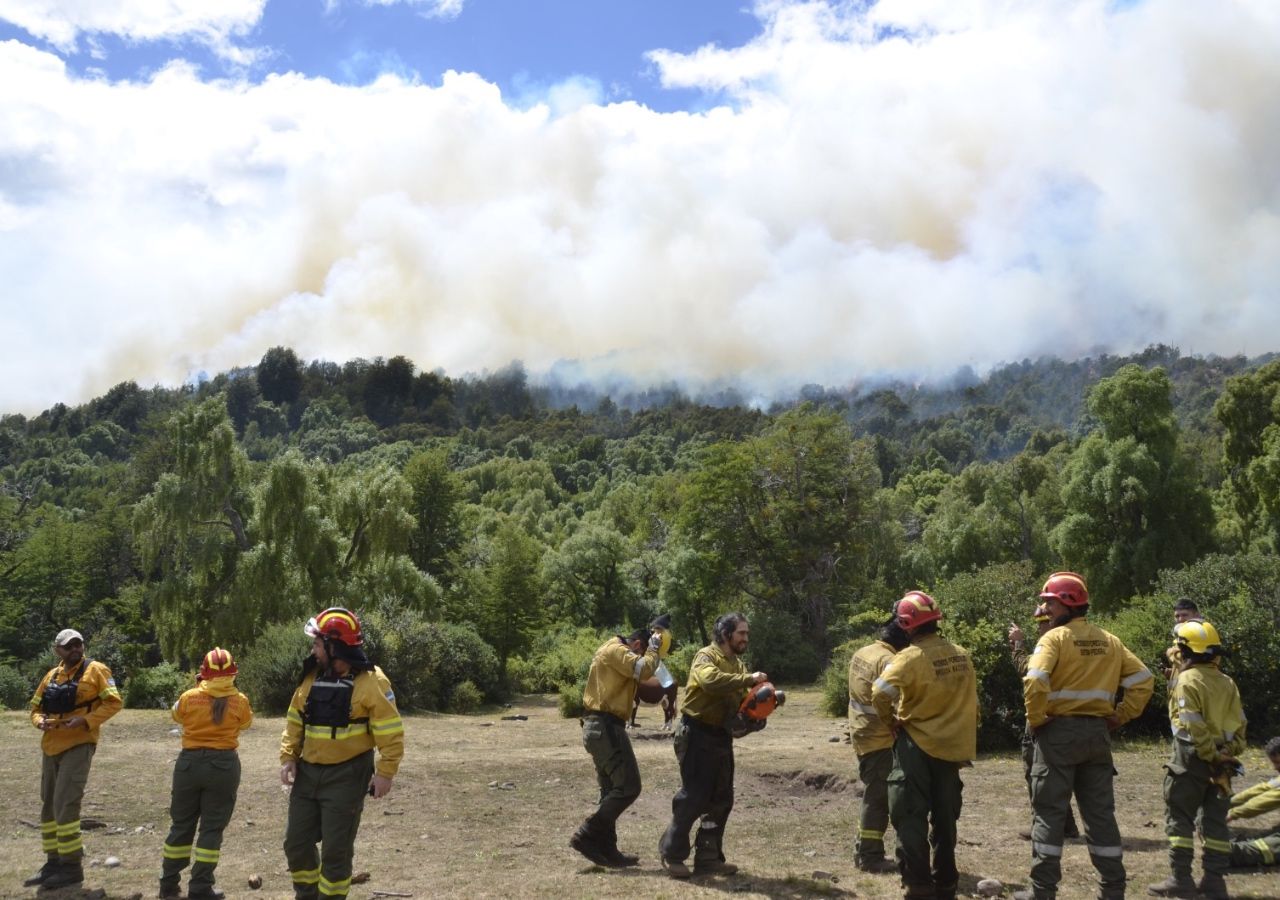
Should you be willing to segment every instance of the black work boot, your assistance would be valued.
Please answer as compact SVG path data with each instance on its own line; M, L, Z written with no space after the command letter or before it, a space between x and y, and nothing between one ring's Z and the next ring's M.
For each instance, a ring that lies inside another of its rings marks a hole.
M699 830L695 839L694 862L693 871L695 875L733 875L738 871L738 867L725 861L721 848L721 835L719 830Z
M599 843L607 856L615 867L631 867L639 864L639 856L621 852L618 847L616 824L610 827Z
M1148 894L1155 896L1192 899L1196 897L1197 887L1190 874L1172 874L1162 882L1148 886Z
M214 886L210 885L209 886L189 887L187 896L188 900L222 900L226 896L224 892Z
M1204 873L1197 886L1200 896L1209 900L1228 900L1229 896L1225 878L1221 873Z
M42 889L50 889L78 885L84 882L84 873L81 859L77 858L69 861L62 861L46 879L41 884Z
M593 863L604 867L613 868L620 867L609 856L592 831L584 824L572 836L569 843L572 848Z
M896 861L890 860L883 856L876 857L865 857L856 861L856 868L860 871L872 874L899 874L900 869Z
M50 855L39 869L23 881L23 886L35 886L43 884L57 868L59 864L59 858L55 855Z
M178 900L183 896L179 882L172 882L160 881L159 890L157 897L161 900Z

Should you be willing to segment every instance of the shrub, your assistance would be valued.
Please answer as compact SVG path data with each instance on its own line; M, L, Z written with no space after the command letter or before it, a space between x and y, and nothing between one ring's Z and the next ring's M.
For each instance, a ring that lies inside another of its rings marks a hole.
M572 684L585 678L595 653L613 632L577 626L564 626L538 634L525 657L510 660L508 666L508 679L513 689L523 693L545 693L557 691L566 684Z
M583 696L585 688L585 680L578 682L563 685L559 688L558 705L561 716L565 718L573 718L582 716L584 712Z
M474 712L481 704L484 698L480 691L473 682L466 680L455 686L450 697L449 704L450 711L454 713L463 714Z
M155 667L140 669L128 680L124 694L124 704L126 708L169 708L185 690L190 689L195 684L193 675L182 671L170 663L163 663Z
M26 679L17 668L8 664L0 664L0 706L6 709L14 710L27 708L35 686Z
M277 715L285 712L300 678L303 662L310 653L311 644L297 623L289 622L269 626L262 631L255 642L237 659L238 674L237 685L246 695L255 711Z
M775 684L790 683L812 684L822 671L820 648L805 638L797 620L793 616L778 611L755 609L747 612L751 635L747 656L749 669L764 671Z
M379 609L363 617L367 653L389 676L396 693L398 706L403 709L444 710L455 690L463 681L470 681L485 699L500 699L502 695L500 668L496 652L469 626L427 621L424 615L416 611Z
M821 697L819 703L819 712L832 717L847 717L849 700L848 673L850 659L857 650L869 643L873 639L854 639L839 646L833 651L830 663L824 671L821 683Z

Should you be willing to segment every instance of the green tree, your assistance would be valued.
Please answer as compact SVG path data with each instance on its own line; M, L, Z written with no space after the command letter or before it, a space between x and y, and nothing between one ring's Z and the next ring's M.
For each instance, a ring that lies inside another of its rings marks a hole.
M410 555L419 568L433 576L447 587L450 580L450 556L461 544L459 508L462 497L462 486L448 464L445 449L418 452L406 463L403 474L412 491L411 511L416 524L410 538Z
M1088 394L1088 407L1102 427L1083 441L1067 465L1062 497L1067 514L1052 532L1053 545L1067 565L1087 576L1092 596L1103 609L1150 587L1159 570L1188 564L1211 547L1213 518L1210 501L1192 461L1180 451L1178 429L1171 404L1171 384L1163 368L1145 370L1130 364L1096 385Z
M303 369L300 360L292 349L280 346L270 349L264 354L256 368L257 383L263 399L273 403L293 403L300 395L303 383Z

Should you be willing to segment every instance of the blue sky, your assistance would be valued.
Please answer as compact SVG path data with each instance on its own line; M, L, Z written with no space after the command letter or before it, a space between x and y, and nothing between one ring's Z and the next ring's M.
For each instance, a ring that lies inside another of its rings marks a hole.
M307 360L406 355L422 368L467 374L521 360L534 379L547 372L606 383L734 384L765 400L813 382L842 387L885 376L929 378L1044 354L1126 353L1159 341L1196 353L1260 353L1280 347L1280 2L1227 0L1212 4L1099 0L563 0L0 0L0 413L85 401L123 380L167 384L256 362L270 346L289 345Z
M554 84L578 77L596 83L603 101L633 100L660 111L706 107L708 100L703 90L661 87L656 67L645 57L649 50L664 49L685 53L705 45L738 46L760 33L761 25L746 0L470 0L454 15L427 14L422 6L406 3L371 7L359 2L324 3L320 0L275 0L266 4L258 21L233 39L237 45L261 50L261 57L252 65L238 67L195 36L178 34L162 40L142 41L128 35L96 32L61 54L73 72L118 80L147 78L173 58L194 62L209 77L241 75L256 81L271 73L294 72L347 84L365 84L387 71L436 85L447 70L474 72L499 85L505 95L518 102ZM0 21L0 40L11 38L50 48L50 43L15 25Z

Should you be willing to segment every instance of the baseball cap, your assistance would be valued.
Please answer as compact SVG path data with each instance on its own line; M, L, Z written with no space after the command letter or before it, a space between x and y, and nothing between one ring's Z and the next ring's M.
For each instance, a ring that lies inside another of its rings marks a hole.
M67 628L59 632L56 637L54 642L55 646L63 647L73 641L78 640L84 642L81 634L74 629Z

